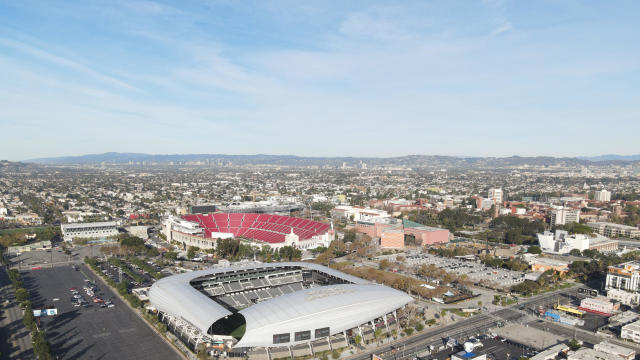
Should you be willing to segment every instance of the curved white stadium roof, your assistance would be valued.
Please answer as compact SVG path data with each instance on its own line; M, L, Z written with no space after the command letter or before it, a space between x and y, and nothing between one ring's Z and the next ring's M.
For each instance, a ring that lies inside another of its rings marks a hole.
M205 334L210 326L219 319L232 314L232 313L191 286L189 282L196 277L204 275L202 271L198 271L175 275L161 279L154 283L149 291L149 300L155 308L165 313L187 321L199 329Z
M246 330L244 335L236 345L238 347L273 346L273 334L290 333L291 342L283 345L296 344L294 332L311 331L311 340L315 339L314 330L329 327L331 335L350 329L391 312L414 300L405 293L382 285L370 284L340 284L307 289L278 297L255 305L240 311L246 321ZM302 343L310 340L304 340L297 343Z
M333 335L381 316L405 305L413 299L405 293L382 285L373 284L367 281L318 264L298 262L283 262L281 263L251 263L241 266L222 268L214 268L175 275L158 280L149 291L150 302L160 311L182 319L192 324L205 334L214 322L232 314L231 312L190 285L190 281L196 278L228 272L277 267L298 266L305 269L316 270L353 283L347 284L324 286L303 290L277 297L251 306L240 311L246 321L246 332L236 346L250 347L255 346L273 346L273 334L291 333L291 344L295 343L294 332L311 330L311 340L315 339L313 330L328 327Z

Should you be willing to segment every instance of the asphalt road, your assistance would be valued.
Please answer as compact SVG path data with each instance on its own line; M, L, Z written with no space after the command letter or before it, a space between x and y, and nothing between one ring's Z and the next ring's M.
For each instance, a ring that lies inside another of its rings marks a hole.
M497 325L498 321L517 321L525 317L525 313L516 309L522 305L526 308L532 308L549 302L556 298L562 293L575 293L577 286L571 288L559 290L551 293L540 295L518 305L488 313L480 314L454 323L446 326L424 331L421 333L412 337L398 340L392 343L383 345L374 350L356 354L348 358L351 360L366 360L370 359L372 354L380 355L387 358L390 356L395 359L409 359L414 357L414 354L423 351L430 345L438 346L442 345L442 338L447 337L461 338L486 332L486 330ZM398 356L397 351L393 352L392 345L394 349L403 349L403 355Z
M0 294L2 314L0 318L0 348L2 359L33 359L34 355L32 349L31 338L28 330L24 327L22 311L16 301L13 287L10 282L7 272L6 267L2 266L0 269Z
M115 293L96 278L83 263L77 272L69 266L63 266L23 272L22 275L25 286L31 293L34 310L51 304L58 308L58 315L54 317L42 317L42 324L52 345L54 354L61 359L180 359L176 352L155 333L117 297ZM82 288L87 278L97 282L102 299L111 299L116 306L112 308L101 308L96 305L86 308L72 306L70 288L75 287L91 302L91 298L84 294ZM56 302L53 298L60 298Z

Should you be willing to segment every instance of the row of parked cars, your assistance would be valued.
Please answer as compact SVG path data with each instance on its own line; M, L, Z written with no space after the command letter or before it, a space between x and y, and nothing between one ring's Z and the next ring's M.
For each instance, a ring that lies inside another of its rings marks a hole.
M96 294L99 290L93 281L85 278L86 285L83 286L83 290L88 297L91 298L92 302L97 304L102 308L108 307L110 308L115 306L110 299L105 301ZM72 306L77 307L87 307L91 306L90 302L82 295L81 295L79 290L75 288L70 288L71 296L71 302Z

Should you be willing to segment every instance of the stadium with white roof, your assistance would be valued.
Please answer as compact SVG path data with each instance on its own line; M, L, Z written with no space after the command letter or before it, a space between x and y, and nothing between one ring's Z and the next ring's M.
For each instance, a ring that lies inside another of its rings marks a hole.
M257 351L271 352L284 350L294 356L299 348L313 353L315 347L346 347L350 337L359 335L363 338L379 328L388 332L391 326L396 326L396 310L411 302L412 298L403 292L364 280L318 264L298 262L278 263L251 263L233 267L218 268L184 273L161 279L152 286L149 292L150 303L158 312L158 316L194 350L213 347L222 351L252 352Z

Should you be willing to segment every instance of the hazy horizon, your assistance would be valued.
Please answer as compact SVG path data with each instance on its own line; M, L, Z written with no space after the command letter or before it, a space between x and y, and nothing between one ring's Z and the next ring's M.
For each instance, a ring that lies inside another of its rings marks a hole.
M326 156L321 155L313 156L306 156L295 154L283 154L253 153L235 154L229 153L148 153L126 152L117 152L109 151L111 152L86 154L53 156L40 157L18 160L24 162L34 160L56 158L70 158L111 154L130 154L156 156L179 156L202 155L241 156L289 156L305 158L376 158L380 159L410 156L437 156L463 158L488 158L493 157L498 158L521 157L540 157L563 158L593 158L610 156L613 157L633 157L640 156L640 154L602 154L590 155L568 156L544 155L537 155L525 156L516 154L501 156L486 156L464 155L429 154L405 154L394 156L356 156L348 155Z

